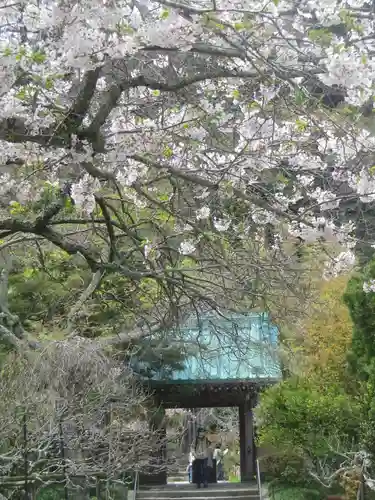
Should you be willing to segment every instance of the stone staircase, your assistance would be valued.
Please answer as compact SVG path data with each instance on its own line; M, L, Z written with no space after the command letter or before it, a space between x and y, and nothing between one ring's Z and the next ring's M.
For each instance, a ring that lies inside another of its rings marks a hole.
M195 485L191 485L187 483L173 483L162 487L145 489L141 489L136 496L136 500L217 500L260 500L258 489L256 485L251 485L222 483L211 485L207 488L197 489Z
M168 483L184 483L186 482L188 478L188 474L185 467L185 469L181 469L177 471L174 471L170 473L168 473Z

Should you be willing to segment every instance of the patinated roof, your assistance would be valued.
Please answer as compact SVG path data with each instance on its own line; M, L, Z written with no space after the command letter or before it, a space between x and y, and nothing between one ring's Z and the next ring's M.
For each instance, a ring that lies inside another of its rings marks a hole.
M161 370L152 380L175 383L179 382L240 381L272 381L281 379L281 370L279 358L277 354L278 328L270 323L268 315L264 313L252 313L218 315L217 313L209 313L199 317L192 317L179 328L178 335L191 353L187 356L183 370L176 371L166 377Z

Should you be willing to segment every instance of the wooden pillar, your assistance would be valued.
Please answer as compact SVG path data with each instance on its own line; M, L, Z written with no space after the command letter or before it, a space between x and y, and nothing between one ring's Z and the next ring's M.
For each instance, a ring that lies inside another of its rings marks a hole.
M252 482L255 480L256 468L256 452L254 438L252 403L251 399L246 399L239 407L239 417L240 439L240 460L241 482Z

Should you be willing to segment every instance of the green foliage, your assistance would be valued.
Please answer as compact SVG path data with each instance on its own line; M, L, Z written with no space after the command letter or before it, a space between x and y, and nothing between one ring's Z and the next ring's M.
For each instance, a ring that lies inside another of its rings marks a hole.
M126 500L128 491L126 485L109 483L104 480L100 481L99 497L96 496L97 488L93 487L87 488L85 492L81 492L82 498L90 498L90 500L101 500L109 497L114 500ZM57 484L41 488L36 496L36 500L61 500L65 498L64 487ZM69 491L69 498L72 497L76 498L77 493L73 494Z
M36 252L30 252L26 259L20 259L19 264L9 276L9 304L13 313L19 316L22 322L29 326L36 322L41 322L45 323L59 320L72 303L71 298L81 290L85 276L89 273L83 268L78 268L76 260L59 249L43 253L43 257Z
M256 414L259 424L259 444L273 450L271 455L264 460L265 472L278 483L307 488L320 489L316 480L310 475L310 471L318 461L322 460L328 468L336 469L342 461L339 450L346 452L358 443L361 417L361 408L358 402L345 393L342 387L330 380L325 387L319 376L310 375L305 377L292 377L265 391Z
M361 379L367 380L375 357L375 293L365 293L363 289L364 283L375 279L375 260L372 260L362 271L357 273L349 282L344 296L344 300L348 307L354 325L351 351L349 357L349 362L353 373Z
M301 105L305 104L308 100L308 96L307 95L303 90L299 89L298 88L295 92L295 101L297 105Z
M282 485L278 485L269 488L270 500L319 500L322 498L320 490L300 487L293 487Z
M295 454L293 451L285 450L277 454L264 457L262 460L262 466L266 471L266 478L271 481L270 486L272 486L271 491L277 491L280 484L283 488L285 485L304 486L309 482L309 476L305 466L304 460L302 456Z
M37 500L59 500L64 498L64 490L63 486L57 485L53 486L52 486L44 488L39 491L37 495Z
M232 483L240 483L240 477L239 479L236 475L230 474L229 477L229 482Z
M40 190L39 196L35 199L22 203L13 200L10 204L10 212L13 217L22 216L22 220L26 217L31 220L42 213L46 209L54 205L61 205L61 209L59 212L60 217L71 215L74 210L70 198L62 195L60 187L49 182L41 182L39 186ZM32 100L34 95L34 89L30 87L23 87L21 91L17 94L17 98L21 100ZM42 168L43 164L36 163L24 166L25 174L28 174L28 169L33 170Z
M366 449L373 455L375 455L375 292L370 292L366 293L364 290L364 284L370 282L375 279L375 260L373 259L349 281L344 297L345 302L348 306L354 326L351 350L348 357L350 368L353 375L357 377L360 381L358 385L359 389L363 394L362 404L361 439Z
M77 256L70 256L66 252L56 249L39 248L18 256L9 278L9 306L13 314L17 315L28 330L41 340L61 337L64 333L67 315L78 298L88 285L91 278L91 272L86 266L82 266L82 260ZM162 293L159 285L153 280L146 278L137 283L120 274L114 273L105 276L99 287L85 303L76 319L75 326L81 334L87 337L97 337L118 334L121 329L131 328L142 315L147 315L157 303ZM136 356L142 367L141 374L149 376L162 368L167 376L173 370L181 369L185 354L180 347L174 347L172 339L161 336L152 341L148 339L132 346L131 353ZM129 354L129 345L119 347L118 355L123 357L126 350ZM4 349L0 350L0 364L6 356ZM192 265L188 258L186 264Z
M331 452L330 444L339 436L341 442L348 442L356 438L356 429L359 423L359 409L353 401L338 387L316 388L316 382L312 377L308 379L295 377L285 381L271 388L263 395L261 407L258 411L258 415L261 425L259 437L261 443L273 446L278 449L289 449L300 450L302 454L318 457L328 456Z
M340 276L319 284L317 290L318 294L303 322L304 335L301 339L300 335L295 341L289 341L290 346L299 357L298 362L298 373L302 373L306 376L313 375L319 386L326 386L330 384L343 384L348 390L352 385L352 377L348 374L347 365L347 354L352 341L353 324L350 317L348 309L343 300L342 293L348 282L348 276Z
M320 28L318 29L313 29L309 30L308 35L309 39L314 42L322 45L323 46L329 46L331 43L333 36L333 35L329 30L329 29L324 28Z
M45 53L39 51L35 51L30 55L30 59L35 63L38 64L42 64L46 59L46 54L43 54Z

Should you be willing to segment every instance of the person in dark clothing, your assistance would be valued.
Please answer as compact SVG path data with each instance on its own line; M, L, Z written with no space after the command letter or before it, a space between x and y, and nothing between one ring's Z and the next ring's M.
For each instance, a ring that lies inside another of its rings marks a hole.
M208 485L208 468L212 462L212 458L208 441L206 437L204 429L198 429L193 455L194 459L193 464L193 475L194 481L199 489L203 485L206 489Z

